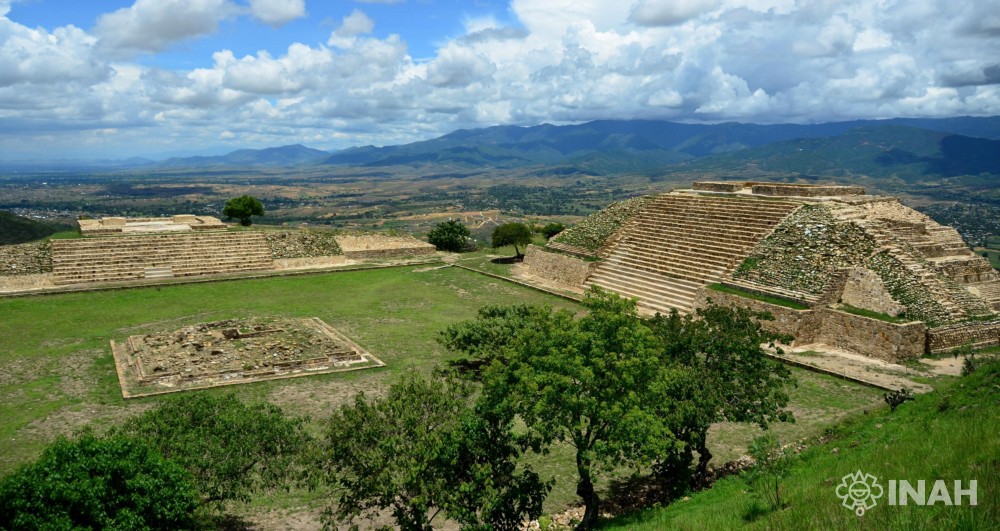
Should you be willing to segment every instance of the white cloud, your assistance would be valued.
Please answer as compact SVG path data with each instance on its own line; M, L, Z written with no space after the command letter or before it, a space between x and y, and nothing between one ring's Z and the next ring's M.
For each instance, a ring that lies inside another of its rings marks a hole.
M340 25L334 30L328 40L328 45L343 48L351 47L356 41L358 36L369 34L374 30L374 22L365 13L355 8L351 13L343 18Z
M275 26L279 26L298 18L304 17L306 14L305 4L304 0L249 0L251 14L256 18L268 24Z
M719 0L640 0L633 9L629 17L630 21L643 26L670 26L683 23L699 15L713 10L719 6Z
M91 33L75 27L29 29L0 14L0 150L27 149L42 138L70 146L133 146L149 143L151 151L184 148L183 144L250 143L277 145L310 139L329 139L326 147L407 142L463 128L502 123L522 124L632 118L759 122L816 121L870 117L1000 114L1000 66L990 9L935 0L911 0L905 3L859 0L796 2L789 0L734 0L679 2L576 0L511 0L509 12L517 21L509 26L490 16L462 19L466 34L442 41L431 58L415 62L401 36L374 37L374 21L359 9L344 17L325 43L290 43L285 50L237 56L229 50L217 50L206 67L165 71L130 60L138 52L155 52L179 41L209 34L224 17L250 14L274 24L295 16L301 2L281 3L289 10L253 13L247 0L139 0L131 7L103 16ZM0 0L0 12L11 4Z
M212 33L216 28L219 21L235 13L235 7L226 0L136 0L134 5L100 16L93 31L100 39L102 45L113 51L132 52L155 52L162 51L175 42Z

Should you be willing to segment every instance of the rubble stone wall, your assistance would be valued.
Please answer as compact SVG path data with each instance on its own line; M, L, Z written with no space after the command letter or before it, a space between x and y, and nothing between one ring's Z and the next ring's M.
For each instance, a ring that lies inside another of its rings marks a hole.
M548 251L535 245L529 245L525 251L523 265L528 268L531 274L560 284L579 287L593 272L600 263L595 261L591 262L568 255Z
M944 327L929 329L927 338L928 349L932 354L946 351L971 343L976 348L1000 345L1000 320L987 322L975 323L966 323Z
M0 246L0 276L25 275L48 273L52 272L51 250L48 242L32 242L21 244Z

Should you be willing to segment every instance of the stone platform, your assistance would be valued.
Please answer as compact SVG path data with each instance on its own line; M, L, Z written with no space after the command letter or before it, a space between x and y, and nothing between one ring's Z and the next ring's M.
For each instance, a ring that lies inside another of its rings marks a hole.
M234 319L193 325L171 332L131 336L122 343L110 341L124 398L129 398L251 382L355 370L384 366L379 359L318 318L263 318L259 319Z
M111 217L89 220L79 220L80 231L83 236L169 232L183 232L195 230L224 230L228 226L217 218L211 216L175 215L171 217L157 218L135 218Z

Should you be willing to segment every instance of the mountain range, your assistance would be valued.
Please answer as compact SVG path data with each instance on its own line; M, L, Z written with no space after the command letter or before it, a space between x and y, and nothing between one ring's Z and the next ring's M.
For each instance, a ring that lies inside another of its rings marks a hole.
M385 147L365 146L330 152L294 145L260 149L243 149L219 156L176 157L165 160L90 161L85 167L117 167L121 169L239 167L433 167L475 169L529 169L539 173L610 175L632 173L654 175L681 172L738 172L751 166L758 170L818 175L862 174L877 177L897 177L905 180L962 175L1000 175L1000 116L921 119L860 120L814 124L787 124L765 125L740 123L696 124L641 120L605 120L573 125L501 126L456 131L430 140ZM41 166L71 166L73 161L48 161Z

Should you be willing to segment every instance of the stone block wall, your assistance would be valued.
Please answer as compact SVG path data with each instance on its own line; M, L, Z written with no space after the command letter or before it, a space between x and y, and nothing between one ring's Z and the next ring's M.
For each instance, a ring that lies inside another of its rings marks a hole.
M21 244L0 246L0 276L27 275L48 273L52 271L51 249L48 242L33 242Z
M918 321L900 324L888 322L826 308L817 312L820 323L820 327L815 342L823 343L871 357L894 363L907 359L918 358L925 353L926 329L924 323Z
M588 261L572 256L548 251L543 248L530 244L525 251L523 264L531 274L547 280L561 284L577 287L582 286L584 281L592 274L600 263L595 261Z
M765 184L748 183L754 195L779 196L814 197L836 196L865 195L865 188L857 186L840 186L832 185L828 186L816 185L804 185L769 183Z
M930 329L928 332L927 345L929 352L934 353L944 352L970 343L976 348L1000 345L1000 318L994 321L975 323L966 323Z
M716 304L729 307L738 306L757 311L766 311L774 315L774 320L761 322L767 330L796 336L793 345L821 343L894 363L907 359L920 357L925 351L927 334L925 325L921 322L896 324L826 308L809 310L796 310L735 295L702 289L696 298L695 307L704 307L710 297Z
M343 256L347 259L357 260L366 259L379 259L394 258L421 255L432 255L436 252L436 248L432 245L427 246L401 247L395 248L356 250L343 250Z
M744 307L756 312L768 312L774 316L774 320L764 322L765 329L782 334L789 334L796 337L796 344L808 343L812 342L811 329L808 325L815 320L815 310L799 310L739 296L707 289L701 289L695 297L694 308L702 308L708 305L709 299L719 306L732 307Z
M838 297L841 302L859 308L887 314L896 317L906 310L904 306L894 301L879 275L866 268L855 267L847 269L844 273L843 288Z
M730 193L737 192L745 188L746 183L743 181L730 182L718 181L703 181L699 182L693 182L692 189L701 191L722 192L728 192Z

